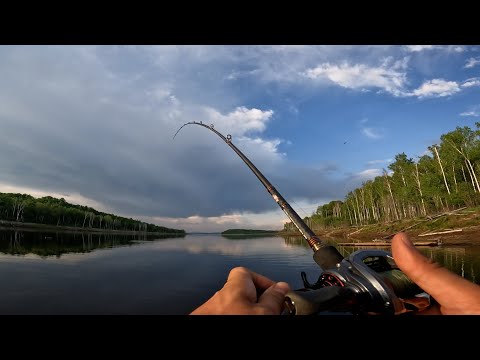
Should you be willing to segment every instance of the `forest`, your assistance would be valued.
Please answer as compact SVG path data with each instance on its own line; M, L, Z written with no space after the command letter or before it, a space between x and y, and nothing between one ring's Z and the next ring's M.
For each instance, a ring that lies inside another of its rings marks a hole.
M475 130L468 127L456 127L456 129L440 136L440 143L429 146L427 153L415 159L410 158L404 153L397 154L387 169L383 168L382 175L362 183L360 187L348 192L343 200L335 200L317 207L316 212L303 220L314 230L373 224L388 223L393 221L423 217L463 207L472 207L480 205L480 185L478 181L480 164L480 122L475 122ZM290 221L284 225L284 231L297 231Z
M175 234L185 233L184 230L173 229L119 216L98 211L90 207L79 205L70 204L63 198L58 199L50 196L36 198L28 194L0 193L0 220L12 221L16 222L41 224L57 226L64 226L87 229L99 229L107 231L113 230L132 231L140 231Z

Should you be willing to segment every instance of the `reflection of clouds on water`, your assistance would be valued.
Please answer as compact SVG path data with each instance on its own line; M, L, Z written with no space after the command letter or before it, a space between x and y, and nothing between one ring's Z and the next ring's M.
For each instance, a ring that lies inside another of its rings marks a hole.
M242 239L238 240L226 239L220 236L215 236L188 236L179 243L174 240L161 242L152 244L152 249L160 250L179 251L187 251L194 254L207 253L217 253L223 255L249 255L253 254L258 255L270 255L274 253L283 252L289 252L293 249L285 243L281 237L266 237L251 239Z
M26 260L42 262L58 262L66 264L74 264L82 262L99 260L105 257L109 257L113 250L117 255L124 252L133 258L137 252L167 252L171 251L186 252L193 254L211 253L228 256L274 256L280 254L294 254L302 251L302 248L285 242L283 238L279 237L266 237L247 239L227 239L219 235L188 235L184 238L161 239L149 241L135 241L129 244L118 244L117 246L102 248L93 248L88 252L73 252L65 253L58 257L54 255L50 256L41 256L36 254L30 253L23 255L15 255L0 253L0 262L17 262L19 257ZM304 252L312 252L308 247L304 249Z
M73 265L90 262L107 263L110 256L121 257L123 262L133 264L140 258L151 258L153 262L156 257L171 253L185 253L194 255L211 254L232 257L275 259L280 262L287 261L294 263L300 263L305 262L299 258L310 259L313 252L302 237L269 237L238 239L228 239L219 235L188 235L182 238L157 239L150 241L145 241L140 239L132 241L115 237L109 238L98 237L92 238L79 236L75 239L61 238L44 241L28 241L27 236L7 237L3 243L4 250L0 253L0 263L14 263L20 260L32 263L43 263ZM476 246L464 247L419 247L418 250L435 261L465 278L475 282L479 279L480 265L480 247ZM338 249L343 256L348 257L353 251L373 249L371 247L347 247L339 246ZM57 251L59 255L41 255L47 253L49 245L52 251ZM11 253L12 246L25 253ZM385 250L390 252L390 247L376 247Z

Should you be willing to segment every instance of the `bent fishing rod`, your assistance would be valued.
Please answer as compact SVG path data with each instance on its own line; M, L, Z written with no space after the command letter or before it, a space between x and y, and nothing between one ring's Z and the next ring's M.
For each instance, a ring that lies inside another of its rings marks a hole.
M301 272L304 288L290 292L286 294L283 314L296 315L319 314L325 312L345 312L355 314L402 314L428 307L430 303L430 297L414 283L399 269L390 253L382 250L358 250L352 253L348 258L344 258L335 247L324 242L313 232L277 190L248 158L233 144L231 135L224 136L211 125L193 121L186 123L179 128L173 137L174 139L181 129L188 125L199 125L215 133L241 158L260 181L276 202L296 227L314 252L313 259L318 264L322 271L317 281L313 284L308 281L305 272Z

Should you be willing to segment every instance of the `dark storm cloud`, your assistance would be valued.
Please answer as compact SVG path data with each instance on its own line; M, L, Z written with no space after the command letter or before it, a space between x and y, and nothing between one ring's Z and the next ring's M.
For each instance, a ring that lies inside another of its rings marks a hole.
M204 104L187 97L188 91L183 91L179 84L172 84L172 74L167 69L158 68L150 84L141 70L153 65L149 62L135 64L131 48L125 55L131 61L112 65L111 59L102 60L96 48L70 47L2 47L0 54L0 182L55 192L76 193L101 203L114 212L134 216L183 217L195 215L212 216L244 211L265 212L277 207L265 189L236 154L214 134L205 129L193 125L183 129L173 141L172 136L183 123L194 120L223 122L223 131L240 134L234 141L287 199L341 198L344 190L342 183L328 178L325 174L332 171L331 167L320 169L299 168L289 163L261 138L257 143L242 138L249 130L244 128L246 120L251 129L259 130L272 115L268 109L256 110L242 109L227 116L228 111L216 112L212 108L228 107L231 101ZM204 85L208 93L208 81L202 80L196 87ZM242 122L236 120L243 116L247 119Z

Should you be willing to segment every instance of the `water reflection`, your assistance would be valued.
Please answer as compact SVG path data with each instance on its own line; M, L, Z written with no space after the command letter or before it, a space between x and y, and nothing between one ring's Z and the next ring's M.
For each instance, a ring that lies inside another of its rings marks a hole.
M480 279L478 275L480 272L480 246L444 246L434 247L417 247L420 252L427 256L461 276L469 280L480 284ZM370 247L336 246L340 253L345 257L358 250L378 249L390 251L390 247L380 246ZM298 236L294 237L284 237L285 244L288 246L310 247L303 237ZM338 242L346 241L343 239L326 239L326 242L334 245Z
M318 268L313 261L310 249L286 246L282 238L276 237L230 240L217 235L188 235L182 238L171 238L150 241L144 237L129 237L107 236L72 234L47 234L0 232L0 269L0 314L186 314L205 301L223 285L231 268L238 266L244 266L273 279L288 281L295 289L302 286L300 271L305 271L315 277L319 275ZM54 254L54 256L41 256L31 254Z
M301 237L283 238L277 236L242 239L228 239L218 235L187 235L181 238L161 239L157 236L98 234L74 234L16 231L0 231L0 314L186 314L205 301L223 285L231 269L236 266L244 266L275 280L287 281L295 289L303 287L300 272L305 271L311 279L317 279L321 271L312 258L312 251ZM472 247L456 248L426 248L422 251L466 278L474 281L478 280L480 249ZM358 248L339 248L346 256Z
M310 248L308 244L303 237L295 236L285 236L284 239L286 245L289 246L298 246L303 247Z
M108 248L112 248L120 246L130 246L142 241L148 241L163 238L168 238L175 237L175 235L153 235L143 232L132 235L110 233L58 232L44 232L30 231L8 230L2 230L0 233L0 253L12 255L21 255L34 254L43 257L53 256L58 257L68 253L87 253L97 249Z

